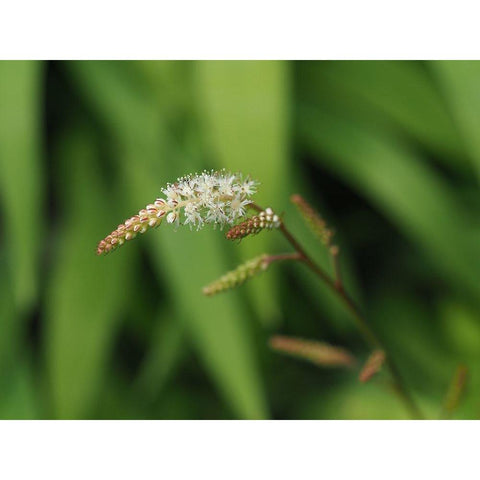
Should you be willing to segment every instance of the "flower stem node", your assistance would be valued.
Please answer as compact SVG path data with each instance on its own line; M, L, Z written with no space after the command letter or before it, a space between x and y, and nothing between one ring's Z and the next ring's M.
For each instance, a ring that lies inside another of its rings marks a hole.
M226 238L230 240L242 239L243 238L250 235L255 235L264 230L270 230L278 228L281 226L281 220L279 216L275 214L271 208L266 208L265 210L254 216L231 228L226 234Z

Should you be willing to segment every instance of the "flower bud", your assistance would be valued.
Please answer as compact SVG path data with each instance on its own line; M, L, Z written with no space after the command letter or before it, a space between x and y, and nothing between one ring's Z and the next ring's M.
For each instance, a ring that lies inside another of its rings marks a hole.
M226 237L227 239L232 240L241 239L249 235L255 235L264 230L269 230L281 227L281 219L273 212L271 208L268 208L258 214L233 227L227 232Z

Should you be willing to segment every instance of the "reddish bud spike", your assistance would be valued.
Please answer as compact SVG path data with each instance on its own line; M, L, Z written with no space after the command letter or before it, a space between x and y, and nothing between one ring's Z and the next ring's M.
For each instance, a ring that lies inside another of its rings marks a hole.
M384 363L386 358L385 353L381 350L375 350L368 358L359 375L359 380L363 383L369 381L375 374L379 373Z

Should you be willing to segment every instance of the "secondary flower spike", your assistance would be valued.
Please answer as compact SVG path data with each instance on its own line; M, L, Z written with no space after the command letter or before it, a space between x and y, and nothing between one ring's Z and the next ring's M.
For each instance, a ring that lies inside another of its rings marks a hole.
M318 236L322 243L328 247L332 246L331 241L333 236L333 232L327 226L326 222L304 198L297 194L295 194L290 197L291 202L296 205L300 213L313 232Z
M299 338L278 335L271 337L269 342L272 349L285 354L312 362L318 366L327 367L351 367L355 364L356 360L347 350L321 342L306 340Z
M164 198L157 198L154 203L148 205L137 214L133 216L120 225L109 235L99 242L96 251L98 255L112 251L137 235L160 225L165 218L168 224L181 225L189 225L199 230L206 224L218 225L222 228L226 225L231 225L245 217L247 207L251 202L250 197L256 193L257 182L249 178L245 178L240 174L233 174L225 170L204 172L179 178L175 183L167 185L162 191Z
M380 372L381 369L385 362L386 356L384 351L380 350L375 350L368 358L359 375L359 380L364 383L368 381L375 375Z
M266 254L263 254L242 264L235 269L227 273L207 286L203 288L204 295L209 296L234 288L241 285L249 279L266 270L271 262L268 260L273 257Z

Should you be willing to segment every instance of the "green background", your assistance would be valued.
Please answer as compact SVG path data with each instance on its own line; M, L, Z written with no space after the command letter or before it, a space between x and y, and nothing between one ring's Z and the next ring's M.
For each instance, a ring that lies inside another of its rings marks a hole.
M268 337L277 333L321 340L350 349L361 362L370 354L346 310L303 265L281 264L237 290L211 298L202 297L200 288L242 261L262 253L281 253L290 249L278 232L267 232L237 244L225 241L222 232L206 229L199 232L162 226L105 257L95 257L96 243L124 220L159 196L164 185L178 176L208 168L226 168L252 175L261 182L256 201L284 213L285 220L319 262L329 269L328 258L289 203L291 193L302 193L335 227L346 284L398 364L409 387L429 418L437 418L446 389L459 362L469 366L469 387L455 418L480 418L480 62L190 62L0 62L0 418L256 419L261 418L310 419L407 418L403 406L384 386L385 377L366 385L358 383L358 371L324 369L274 353L268 347Z

